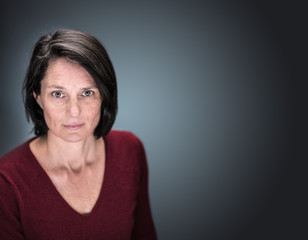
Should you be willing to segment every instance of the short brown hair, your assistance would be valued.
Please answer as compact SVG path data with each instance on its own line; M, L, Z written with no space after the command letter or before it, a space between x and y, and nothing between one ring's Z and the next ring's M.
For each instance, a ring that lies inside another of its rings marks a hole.
M84 32L67 29L62 29L50 34L45 35L40 38L35 45L24 82L23 87L23 97L26 113L27 121L31 119L34 125L33 130L36 136L42 136L47 134L48 128L45 121L43 112L32 93L34 92L39 96L41 89L41 82L45 75L49 62L52 60L62 57L76 62L86 69L92 77L95 82L103 100L101 107L101 118L93 134L98 138L107 135L111 128L115 120L117 111L117 86L115 72L111 61L103 45L94 37Z

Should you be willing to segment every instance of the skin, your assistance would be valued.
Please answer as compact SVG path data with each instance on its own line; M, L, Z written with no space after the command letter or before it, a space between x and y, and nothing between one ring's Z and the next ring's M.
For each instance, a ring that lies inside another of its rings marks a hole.
M102 99L93 79L85 69L81 66L64 58L60 58L50 62L44 78L41 82L41 91L40 95L33 94L38 103L43 110L46 123L49 129L46 136L37 138L30 143L30 148L36 158L51 180L59 193L70 206L76 211L80 213L90 213L96 202L100 192L103 180L105 165L105 146L102 138L96 139L93 134L95 129L99 122Z
M87 138L92 137L94 130L98 124L100 119L101 97L99 92L93 80L87 71L83 67L62 58L50 63L46 73L46 77L41 81L41 94L35 98L43 110L46 123L50 130L48 134L52 134L61 139L68 142L78 142L83 141Z

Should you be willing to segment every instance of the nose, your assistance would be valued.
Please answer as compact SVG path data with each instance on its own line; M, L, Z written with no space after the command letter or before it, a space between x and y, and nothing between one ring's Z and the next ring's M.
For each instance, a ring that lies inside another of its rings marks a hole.
M70 115L70 116L74 117L78 117L81 111L80 106L80 102L79 104L78 99L71 99L68 105L68 112Z

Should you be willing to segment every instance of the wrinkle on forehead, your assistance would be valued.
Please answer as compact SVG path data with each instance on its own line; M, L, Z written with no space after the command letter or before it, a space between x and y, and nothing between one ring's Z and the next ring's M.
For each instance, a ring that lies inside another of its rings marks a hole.
M96 84L92 77L85 68L78 63L70 61L65 58L58 58L50 62L48 67L46 71L46 74L42 81L44 81L48 86L48 87L52 86L56 86L59 88L63 88L67 85L75 85L80 83L82 84L81 88L96 88Z

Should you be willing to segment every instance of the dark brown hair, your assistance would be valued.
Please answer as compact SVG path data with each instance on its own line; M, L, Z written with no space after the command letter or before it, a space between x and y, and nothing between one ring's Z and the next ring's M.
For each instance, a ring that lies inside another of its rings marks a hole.
M117 111L117 86L115 73L110 59L103 45L94 37L84 32L67 29L63 29L55 32L55 33L42 36L35 45L34 48L23 86L23 97L26 113L27 121L31 119L34 125L33 129L36 136L42 136L47 134L48 128L45 121L43 111L36 101L33 92L40 96L41 86L41 82L44 77L50 61L62 57L76 62L86 69L92 77L103 99L101 107L101 118L93 134L98 138L107 135L114 123Z

